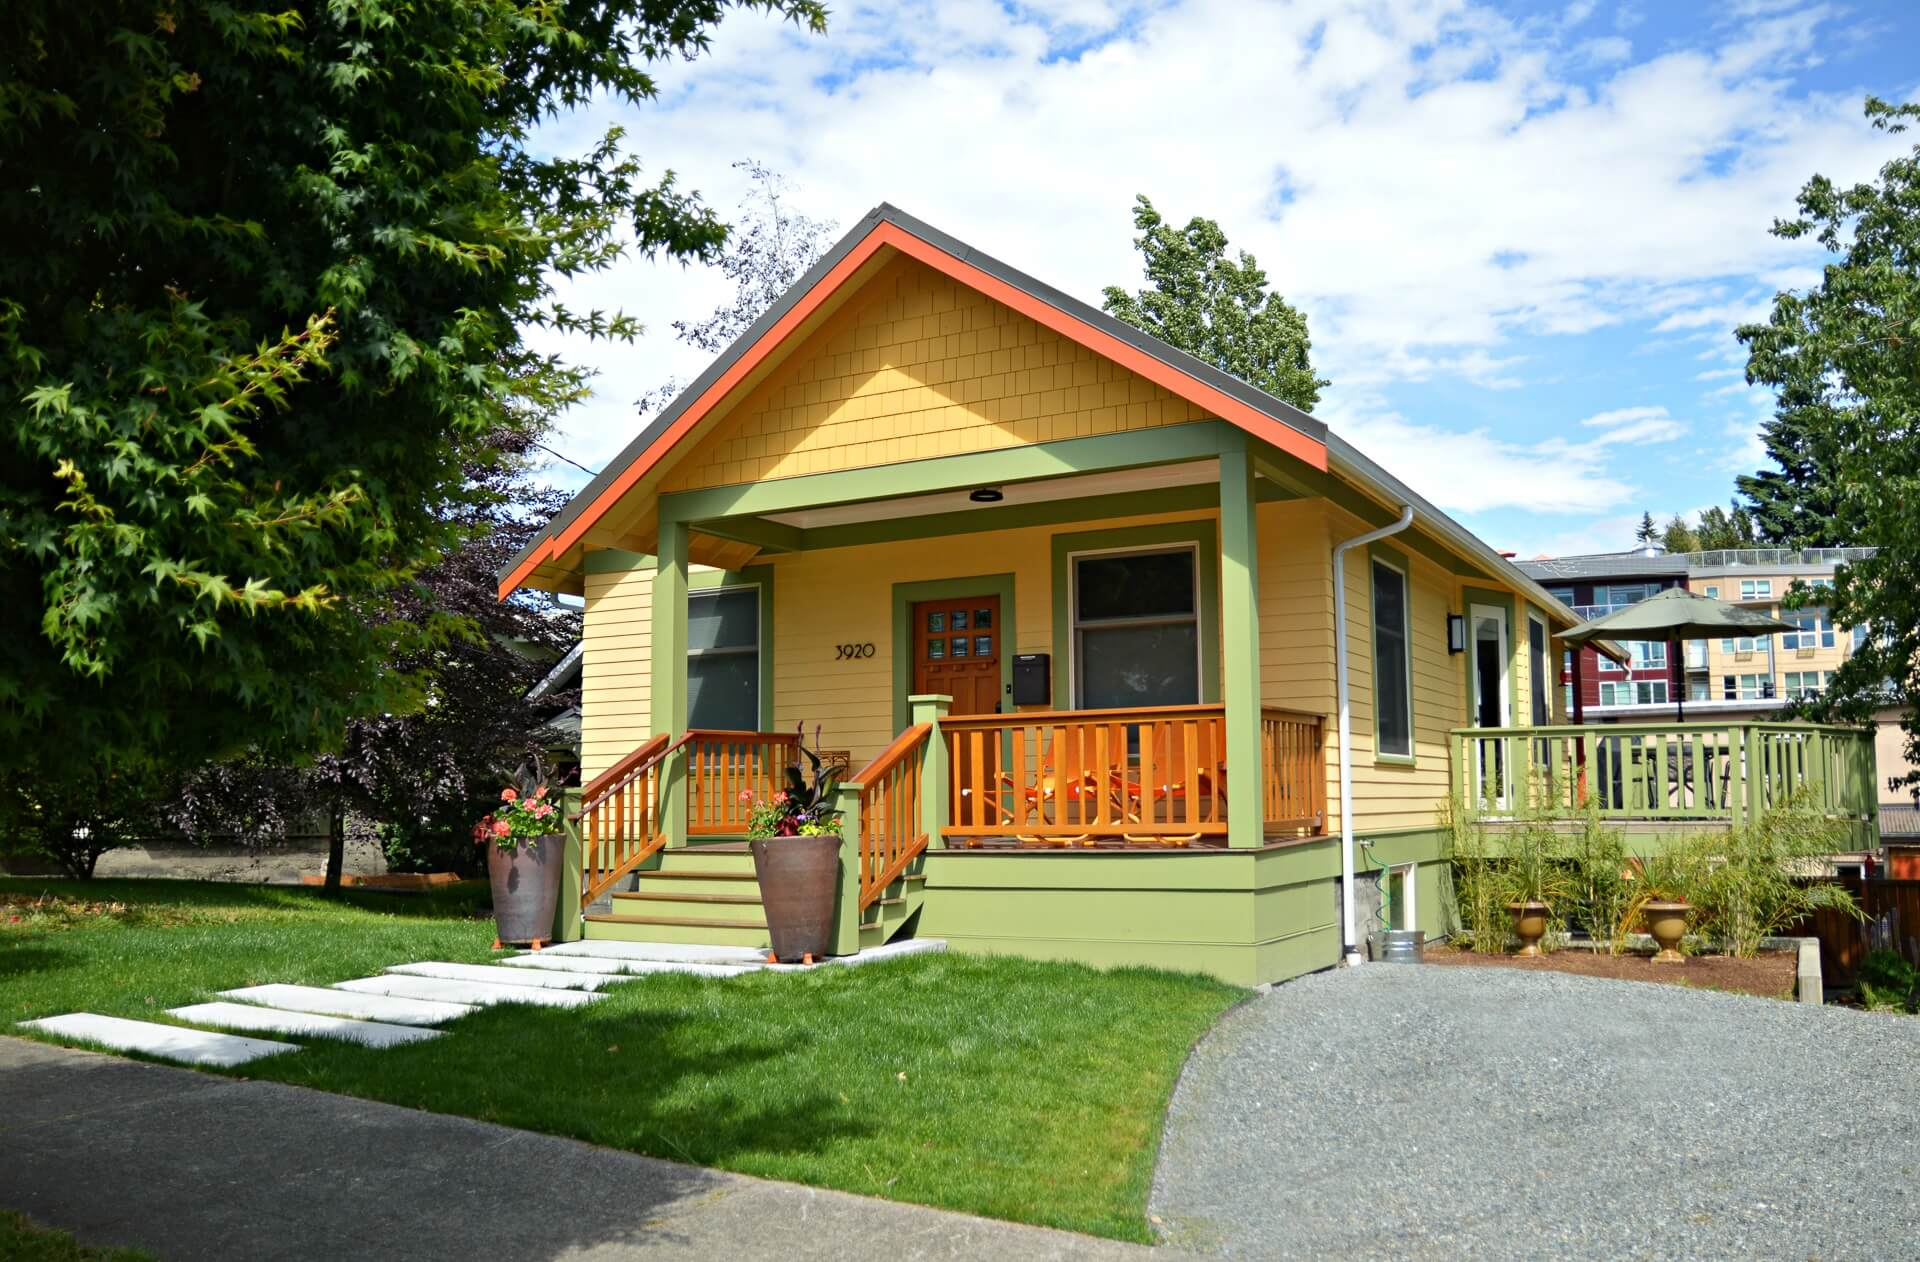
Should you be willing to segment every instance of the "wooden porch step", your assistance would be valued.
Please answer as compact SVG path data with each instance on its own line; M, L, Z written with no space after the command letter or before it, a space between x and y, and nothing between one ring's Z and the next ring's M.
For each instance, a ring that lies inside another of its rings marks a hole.
M749 905L760 906L761 900L758 894L725 894L682 892L653 892L642 889L637 891L616 891L612 897L618 900Z
M755 873L750 870L745 872L726 870L668 870L663 869L643 871L639 874L646 881L669 880L703 880L752 882L757 879Z
M584 919L592 923L639 925L652 925L693 928L766 931L765 920L751 921L682 917L648 916L618 913L588 914Z

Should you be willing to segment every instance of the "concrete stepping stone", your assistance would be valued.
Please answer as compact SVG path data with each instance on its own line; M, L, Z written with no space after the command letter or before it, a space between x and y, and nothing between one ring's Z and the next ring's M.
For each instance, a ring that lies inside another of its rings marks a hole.
M552 957L544 949L541 953L519 956L499 961L500 966L516 968L526 972L548 971L564 975L599 975L611 982L629 980L648 974L678 973L717 978L733 977L764 970L766 965L731 965L642 960L603 959L587 956Z
M765 963L765 951L751 948L691 944L630 942L605 940L582 940L574 942L558 944L544 948L539 955L580 956L614 959L752 966Z
M168 1010L170 1015L193 1023L234 1029L331 1038L360 1043L370 1047L381 1048L440 1037L441 1032L433 1029L303 1012L293 1012L241 1003L211 1002Z
M829 964L852 967L908 956L946 952L949 944L943 939L927 938L905 940L862 950L853 956L833 957L825 962Z
M334 989L350 993L410 999L418 1001L483 1006L506 1003L516 1003L555 1007L582 1007L606 996L597 993L570 989L549 989L535 986L398 975L383 975L338 983Z
M471 1004L377 994L367 994L334 988L284 984L267 984L219 992L223 997L286 1011L365 1019L411 1026L432 1026L470 1013L475 1010Z
M182 1063L226 1067L237 1066L269 1055L298 1050L299 1045L88 1013L77 1013L18 1023L23 1027L43 1031L67 1039L82 1040L118 1051L133 1051Z
M617 974L560 971L530 972L524 969L506 969L498 966L429 961L398 965L385 969L386 974L437 978L500 985L520 985L554 989L596 990L625 979Z

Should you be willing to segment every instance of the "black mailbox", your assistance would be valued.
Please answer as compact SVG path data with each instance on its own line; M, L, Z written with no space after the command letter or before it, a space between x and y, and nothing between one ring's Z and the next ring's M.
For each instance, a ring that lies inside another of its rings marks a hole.
M1017 654L1013 660L1013 705L1018 706L1049 705L1052 699L1050 676L1050 654Z

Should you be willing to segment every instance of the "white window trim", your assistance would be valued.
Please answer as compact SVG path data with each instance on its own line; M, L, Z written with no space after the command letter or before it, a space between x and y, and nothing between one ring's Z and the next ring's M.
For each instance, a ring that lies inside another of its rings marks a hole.
M1412 608L1414 593L1409 567L1397 564L1386 556L1369 554L1366 574L1368 590L1368 615L1367 622L1372 683L1374 754L1376 758L1412 759L1416 756L1417 742L1412 654ZM1376 631L1377 623L1374 569L1376 565L1399 575L1403 585L1402 625L1401 630L1406 686L1406 715L1407 747L1404 752L1385 750L1382 746L1380 693L1378 682Z
M1501 711L1501 728L1513 726L1511 677L1512 661L1511 631L1507 610L1499 606L1476 604L1469 606L1469 645L1477 645L1478 625L1483 615L1491 617L1499 628L1499 642L1501 665L1497 694ZM1470 678L1478 685L1478 654L1475 646L1469 664ZM1478 691L1477 686L1474 692L1475 704L1473 718L1476 726L1478 721Z
M1096 556L1160 555L1185 552L1192 556L1193 610L1191 617L1195 627L1195 658L1196 700L1205 701L1204 639L1206 626L1202 613L1200 571L1202 560L1198 543L1176 543L1162 545L1126 546L1070 551L1066 559L1066 579L1069 589L1069 619L1067 640L1069 681L1073 709L1084 709L1083 686L1079 671L1081 622L1079 613L1078 564L1080 559ZM1157 625L1182 621L1176 617L1147 619L1104 621L1094 626Z
M1400 875L1405 905L1403 926L1404 930L1415 930L1419 927L1417 886L1418 870L1417 862L1390 866L1390 873Z

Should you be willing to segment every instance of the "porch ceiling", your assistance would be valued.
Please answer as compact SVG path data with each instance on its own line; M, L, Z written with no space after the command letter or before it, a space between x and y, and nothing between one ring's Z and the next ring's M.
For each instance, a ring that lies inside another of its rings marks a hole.
M1135 493L1170 487L1219 484L1218 458L1175 464L995 485L1003 498L996 502L973 502L971 489L827 506L765 516L764 520L787 525L803 530L956 512L991 514L1016 506L1114 494Z

